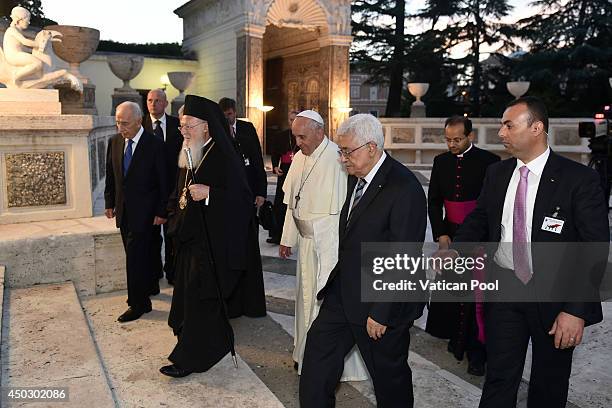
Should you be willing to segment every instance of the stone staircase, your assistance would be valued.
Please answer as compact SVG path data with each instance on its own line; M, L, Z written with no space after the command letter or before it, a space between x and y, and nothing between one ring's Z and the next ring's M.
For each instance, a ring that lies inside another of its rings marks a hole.
M251 370L247 364L239 358L239 368L235 369L230 358L226 358L207 373L192 375L183 379L173 379L160 375L158 368L169 363L165 358L172 349L175 339L166 323L172 288L166 287L153 301L154 311L139 321L123 325L116 322L116 318L126 308L124 291L84 298L81 304L73 284L69 282L61 284L39 285L28 288L8 290L4 301L2 355L2 387L67 387L69 394L68 406L81 407L234 407L239 406L268 408L284 406ZM2 406L21 406L21 403L4 400Z
M3 308L1 360L2 387L64 387L68 389L69 406L79 407L92 406L101 406L112 407L115 403L102 363L74 287L73 283L43 285L22 289L7 290ZM21 406L18 402L2 401L8 406Z

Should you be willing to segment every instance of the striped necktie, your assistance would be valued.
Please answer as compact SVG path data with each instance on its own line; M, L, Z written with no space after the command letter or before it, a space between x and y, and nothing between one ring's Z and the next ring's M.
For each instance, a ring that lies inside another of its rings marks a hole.
M357 205L362 197L364 188L366 184L366 183L365 179L361 178L359 178L356 186L355 189L353 201L349 215L349 219Z

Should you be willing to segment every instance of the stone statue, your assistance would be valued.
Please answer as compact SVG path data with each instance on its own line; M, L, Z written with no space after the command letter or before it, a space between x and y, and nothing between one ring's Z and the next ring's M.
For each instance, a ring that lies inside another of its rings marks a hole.
M83 86L80 80L65 69L52 70L53 66L51 58L46 49L52 41L61 41L62 34L56 31L48 30L39 31L34 40L26 38L23 33L28 27L30 23L30 13L27 9L17 6L12 9L11 15L12 23L5 33L3 43L3 50L0 48L0 83L5 84L7 88L38 89L61 83L69 83L72 89L79 92L83 92ZM31 54L27 49L32 48Z

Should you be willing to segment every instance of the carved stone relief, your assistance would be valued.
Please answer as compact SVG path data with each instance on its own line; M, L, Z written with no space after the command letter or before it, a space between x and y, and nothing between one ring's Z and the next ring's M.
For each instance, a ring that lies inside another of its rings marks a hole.
M65 152L30 152L28 153L11 153L5 155L6 163L6 179L8 208L66 204L67 200L66 191L65 166Z

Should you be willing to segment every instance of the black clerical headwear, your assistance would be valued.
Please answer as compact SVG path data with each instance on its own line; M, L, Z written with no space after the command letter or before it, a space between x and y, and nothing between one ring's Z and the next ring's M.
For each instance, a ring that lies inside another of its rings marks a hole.
M219 106L216 102L196 95L186 95L183 114L191 116L207 121L209 134L218 148L222 150L231 163L226 171L232 171L241 175L241 180L243 180L247 189L249 189L244 168L244 165L237 154L230 136L228 123Z

